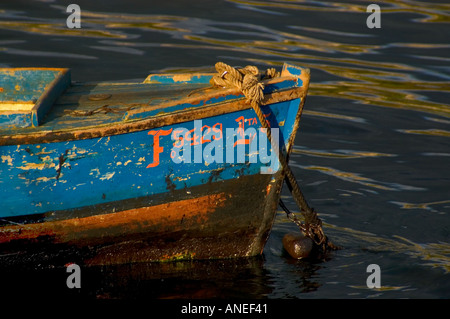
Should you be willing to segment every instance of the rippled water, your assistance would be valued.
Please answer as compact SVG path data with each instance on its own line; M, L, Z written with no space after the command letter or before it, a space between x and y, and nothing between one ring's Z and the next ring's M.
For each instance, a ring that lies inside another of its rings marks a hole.
M150 2L145 1L42 1L3 1L0 6L0 67L67 67L72 69L72 80L93 81L143 79L150 72L182 72L188 69L209 70L218 60L234 65L281 66L285 61L311 67L312 79L303 117L290 161L295 174L310 204L315 207L324 223L326 235L345 249L332 253L326 261L294 261L284 254L281 242L283 235L297 229L280 211L262 258L207 262L183 262L160 265L144 264L88 269L81 294L97 298L194 298L198 297L283 298L450 298L450 107L449 102L450 80L450 5L442 1L378 1L381 8L381 29L369 29L366 25L368 1L185 1ZM23 279L37 287L65 280L66 274L56 269L41 269L36 265L36 273L21 273ZM74 2L81 6L81 29L68 29L66 7ZM368 264L379 264L381 271L381 289L369 289L366 285ZM284 201L294 210L296 205L283 190Z

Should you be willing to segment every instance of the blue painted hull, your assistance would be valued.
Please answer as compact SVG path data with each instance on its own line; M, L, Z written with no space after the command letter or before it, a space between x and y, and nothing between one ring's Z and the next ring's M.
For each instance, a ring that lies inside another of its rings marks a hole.
M158 261L191 258L224 258L256 255L261 253L273 222L283 179L278 160L261 128L254 111L245 102L239 93L210 92L207 99L197 93L198 97L186 97L184 84L158 83L154 92L181 90L180 98L171 104L156 94L157 104L140 107L141 99L148 99L148 93L139 85L133 86L101 85L89 87L89 92L96 91L92 99L83 104L86 87L76 86L68 89L56 102L42 126L25 129L11 129L9 125L0 137L0 254L7 256L19 256L32 254L43 249L56 250L60 255L63 250L77 250L85 262L108 263L139 261ZM289 150L297 130L308 82L293 81L292 71L286 79L265 87L270 97L263 109L270 127L278 133L279 143L285 152ZM125 100L134 106L124 108L123 103L111 106L110 95L118 94L122 87ZM208 90L203 76L190 89Z

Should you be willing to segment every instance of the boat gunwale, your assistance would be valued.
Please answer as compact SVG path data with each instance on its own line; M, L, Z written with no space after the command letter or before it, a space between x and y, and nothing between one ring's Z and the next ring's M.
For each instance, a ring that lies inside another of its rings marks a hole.
M110 136L129 133L146 130L158 127L176 124L209 117L221 115L243 110L250 109L251 105L246 101L244 96L231 100L227 100L198 107L194 109L190 108L155 116L155 115L144 118L140 118L121 122L97 125L89 127L58 130L36 131L24 133L0 135L0 146L23 144L34 144L71 141ZM303 80L302 86L293 86L289 88L265 94L261 105L267 105L299 98L303 100L306 96L309 82L309 77ZM294 76L284 76L265 81L264 84L268 85L280 83L284 81L291 80L298 81L299 78ZM223 96L232 95L242 95L238 89L224 89L210 94L209 97L217 96L219 94ZM174 105L188 103L192 98L178 100Z

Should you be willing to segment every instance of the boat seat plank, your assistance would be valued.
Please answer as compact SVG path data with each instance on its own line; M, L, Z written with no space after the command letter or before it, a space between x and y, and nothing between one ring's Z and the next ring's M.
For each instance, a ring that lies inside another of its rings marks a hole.
M5 128L11 128L9 129L35 126L39 126L42 122L47 113L51 110L54 102L70 84L70 71L67 69L43 68L0 68L0 129Z

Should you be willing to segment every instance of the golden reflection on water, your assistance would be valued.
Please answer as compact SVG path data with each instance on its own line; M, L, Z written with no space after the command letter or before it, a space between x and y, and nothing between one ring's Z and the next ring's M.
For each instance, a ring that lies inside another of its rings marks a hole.
M323 112L307 110L303 110L302 114L306 114L312 116L323 117L350 121L360 123L364 123L365 121L363 118L338 114L334 113L326 112L328 113Z
M317 171L324 174L333 176L333 177L349 182L363 185L370 188L374 188L379 190L392 191L419 191L424 190L423 188L396 183L377 181L371 178L365 177L360 174L356 173L339 170L331 167L320 166L314 165L300 165L291 163L290 166L308 170Z
M392 157L397 155L392 154L373 152L362 151L344 150L340 150L333 152L332 151L320 150L304 149L297 146L293 146L295 147L291 150L293 154L305 155L321 157L327 157L337 159L350 159L370 157Z
M60 22L56 23L50 23L28 22L20 21L22 22L8 21L0 21L0 29L5 29L10 30L27 32L36 33L44 35L63 36L70 36L102 38L121 38L125 39L127 36L118 32L111 32L106 30L85 28L75 29L68 29L65 24Z
M334 83L320 84L311 83L311 94L325 96L355 100L362 104L367 104L393 108L414 110L431 113L443 116L450 117L450 106L443 104L427 100L423 96L412 92L425 91L436 91L450 93L450 87L448 82L428 82L409 79L403 74L392 71L388 72L384 71L357 69L347 67L325 66L323 65L319 67L331 74L348 77L349 81L338 81ZM389 79L395 76L395 80ZM403 82L398 80L403 78Z
M350 236L353 243L356 240L363 249L374 252L385 252L387 251L402 254L406 254L413 258L417 258L421 260L423 264L435 268L442 268L446 273L450 273L450 243L443 242L435 243L423 243L419 244L398 235L393 235L392 238L387 238L374 234L345 227L341 227L325 223L324 222L324 227L333 229L338 232L342 232L346 235L339 238L342 240L337 244L343 245L348 247L351 243L347 243L345 237Z
M400 130L397 130L400 132L409 134L413 134L426 135L435 136L450 137L450 131L444 130L433 129L419 130L404 129Z
M323 224L324 228L332 239L336 239L335 244L345 248L337 252L337 254L342 254L348 257L359 253L360 250L376 253L389 252L397 254L404 254L421 261L421 264L435 268L439 268L445 271L445 273L450 273L450 243L445 242L429 243L417 243L401 236L395 235L388 237L347 227L338 226L325 221ZM290 221L286 216L284 211L279 211L277 218L279 221L276 227L284 227L281 225L289 225ZM384 283L382 286L389 290L403 289L408 287L402 287L386 286ZM366 286L356 287L353 288L367 288ZM350 265L343 265L340 267L345 267Z
M392 201L392 203L399 205L401 209L421 209L426 210L431 212L435 212L443 214L447 214L444 212L442 212L432 207L433 206L446 204L450 204L450 200L442 200L444 201L439 201L414 204L415 203L408 203L404 202Z
M307 11L344 12L366 12L367 4L352 4L340 2L330 2L313 1L318 5L308 5L312 1L302 0L266 1L232 0L228 0L241 5L263 8L296 10ZM446 11L450 11L450 5L443 3L429 3L407 0L402 0L398 1L394 0L387 0L381 5L383 12L390 13L400 13L404 12L408 13L412 12L425 16L422 18L416 20L420 22L442 22L446 23L450 22L450 16Z
M314 69L309 95L349 99L364 105L414 110L450 117L450 106L430 100L420 93L435 91L449 94L450 86L447 81L425 81L414 78L411 73L424 71L420 67L391 62L375 61L369 56L391 48L424 50L450 48L448 43L437 44L413 43L363 44L368 41L359 40L354 43L354 39L371 38L373 34L364 34L366 28L357 29L360 33L341 32L334 30L302 27L297 25L287 26L290 32L280 29L286 27L281 24L279 30L265 26L238 22L224 22L179 16L96 12L82 10L82 29L68 29L62 20L43 20L39 18L24 19L20 14L11 13L12 20L0 20L0 29L4 29L55 36L109 39L110 47L93 47L103 50L117 46L119 51L125 54L142 54L142 51L133 48L151 46L151 44L138 42L140 31L164 33L170 36L172 40L165 43L153 44L163 47L185 50L190 49L217 51L241 52L253 56L242 60L280 66L285 61L294 61L329 74L338 80L319 83L314 81ZM231 2L243 8L268 8L267 13L277 13L283 14L283 10L330 12L366 12L367 4L351 4L342 2L298 1L245 1L231 0ZM450 4L426 4L413 1L384 1L382 6L383 14L412 13L424 17L419 19L414 19L415 23L450 23ZM65 6L51 5L52 9L65 12ZM0 47L0 51L8 52L8 48ZM304 31L317 35L308 37ZM8 11L3 10L3 14L8 16ZM12 50L17 54L21 53L17 50Z

